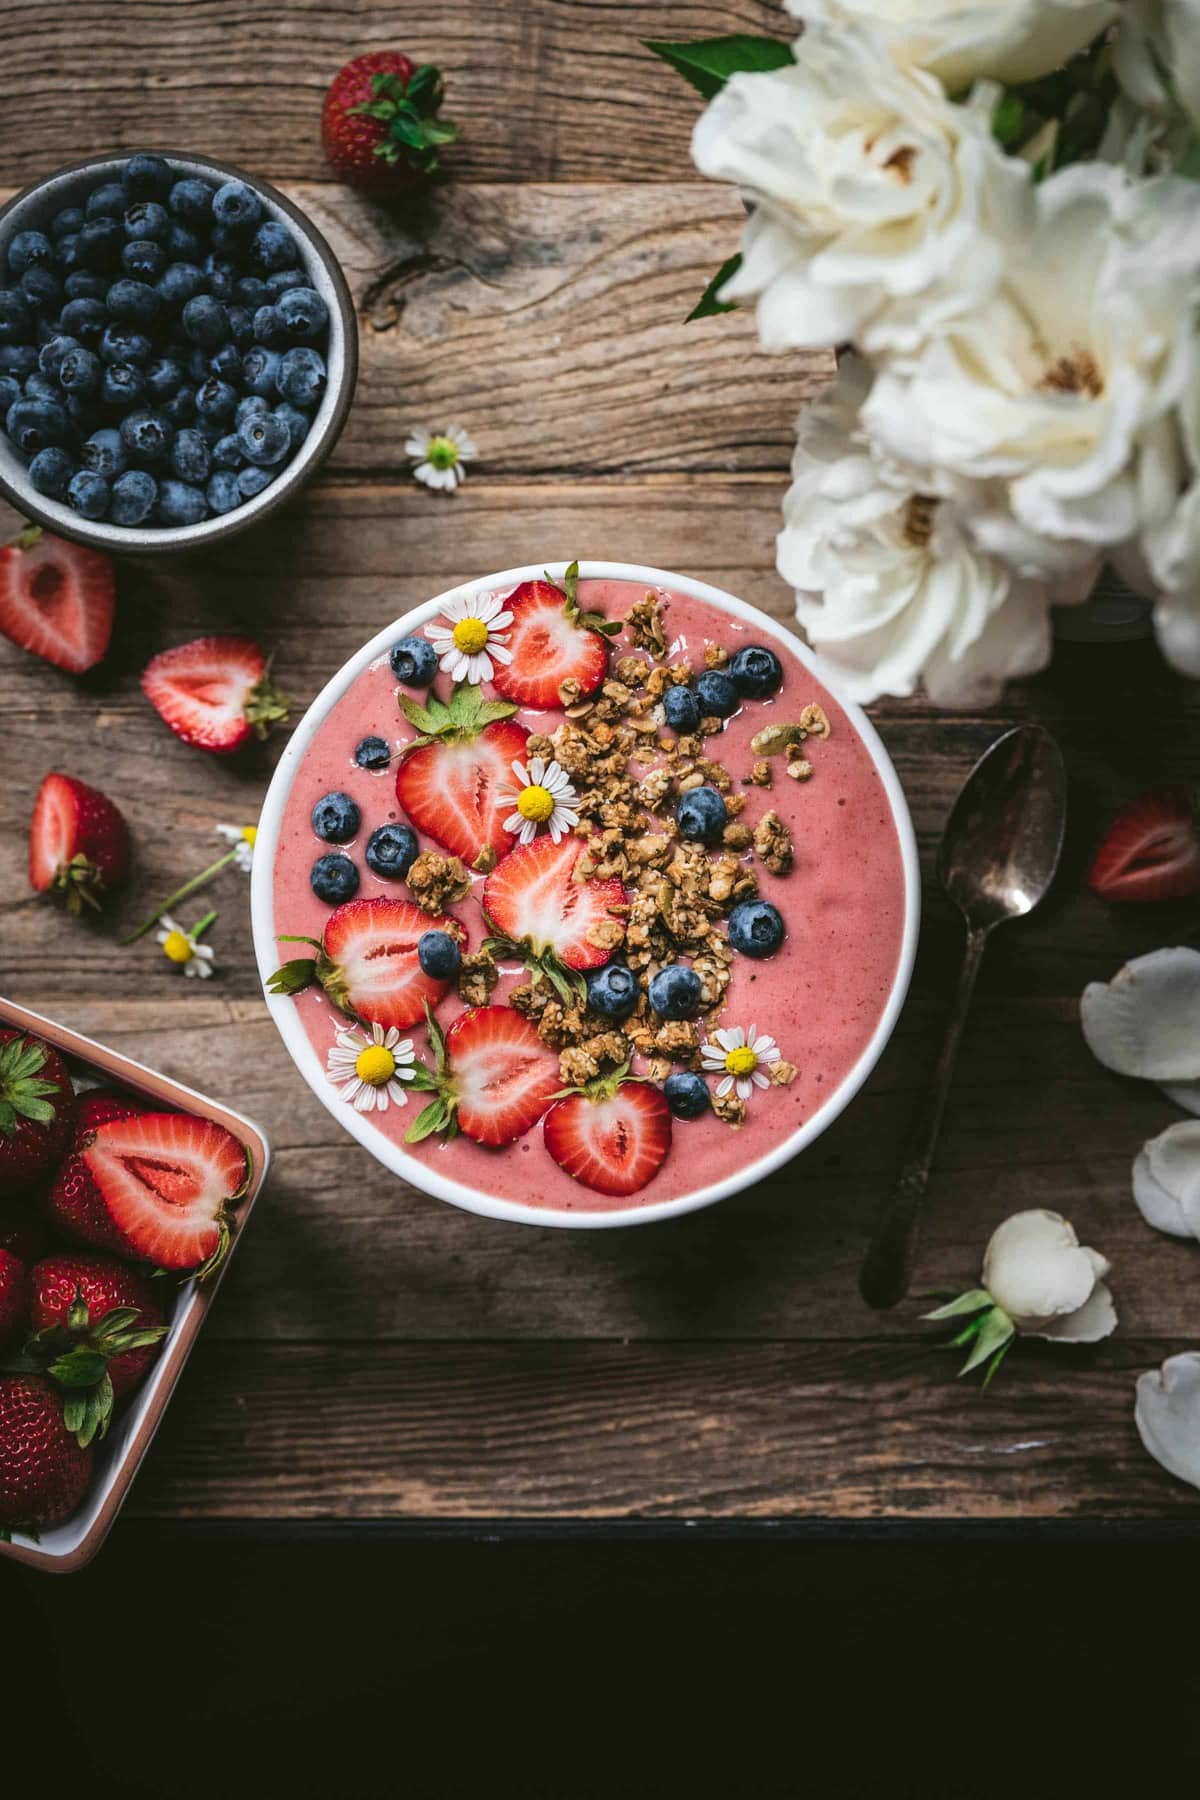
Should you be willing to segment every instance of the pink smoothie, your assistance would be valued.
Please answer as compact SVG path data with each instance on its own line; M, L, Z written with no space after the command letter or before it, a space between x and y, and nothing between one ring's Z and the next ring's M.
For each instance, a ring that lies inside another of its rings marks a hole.
M792 833L796 865L787 877L773 877L754 859L761 895L779 907L788 930L782 950L766 961L737 956L719 1023L768 1031L799 1072L793 1085L753 1091L744 1125L735 1130L711 1114L692 1122L674 1120L672 1149L652 1181L633 1197L609 1197L582 1186L557 1167L544 1146L540 1126L506 1149L486 1149L461 1136L447 1143L435 1138L405 1148L414 1159L486 1194L535 1207L582 1211L625 1209L681 1197L719 1181L781 1143L830 1098L851 1071L874 1033L896 977L904 921L904 881L900 845L885 792L870 755L844 711L807 668L776 639L694 598L661 591L672 661L687 659L701 670L706 640L735 651L743 644L765 640L784 660L785 682L773 700L747 702L706 745L706 754L723 764L748 802L740 820L751 827L773 808ZM396 683L385 654L363 673L325 718L292 783L282 819L273 885L275 930L319 937L329 910L311 891L308 874L316 857L330 849L314 835L309 817L316 800L334 788L350 793L362 811L362 832L343 849L361 868L360 897L406 895L405 887L373 876L362 857L367 837L381 824L404 818L395 796L394 769L372 773L354 764L353 749L365 734L379 735L398 747L414 734L398 711ZM772 758L772 788L740 785L754 759L749 739L774 719L794 720L805 703L821 704L833 728L828 739L811 742L812 779L802 783L787 777L783 757ZM345 1022L317 989L295 999L303 1027L322 1060ZM581 606L621 617L647 589L632 582L582 580L578 592ZM400 1145L423 1099L369 1117L369 1127ZM476 949L485 933L478 907L470 898L453 908ZM530 731L553 732L563 715L523 709L516 719ZM492 998L495 1004L527 973L508 965ZM444 1026L463 1008L451 988L438 1010ZM622 636L612 641L614 659L632 648ZM413 1028L419 1055L426 1056L425 1031ZM439 675L434 691L449 697L449 678ZM441 847L422 836L421 849Z

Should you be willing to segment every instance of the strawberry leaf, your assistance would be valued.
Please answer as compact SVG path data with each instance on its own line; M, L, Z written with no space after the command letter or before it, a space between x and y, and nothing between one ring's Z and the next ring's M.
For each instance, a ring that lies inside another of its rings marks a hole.
M268 978L267 988L270 993L291 996L299 993L313 984L317 977L318 959L306 957L292 960L284 964Z
M59 1083L45 1079L40 1075L47 1061L44 1047L30 1038L14 1038L0 1049L0 1135L13 1136L22 1120L41 1125L51 1125L57 1110L47 1097L60 1093Z
M411 1125L405 1135L405 1143L417 1143L435 1133L447 1131L452 1121L452 1115L447 1100L439 1095L424 1108Z

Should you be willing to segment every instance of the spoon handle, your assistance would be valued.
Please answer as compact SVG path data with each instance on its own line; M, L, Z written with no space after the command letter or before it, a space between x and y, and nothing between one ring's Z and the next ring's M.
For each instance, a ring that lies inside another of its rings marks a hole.
M905 1159L896 1183L879 1214L860 1276L860 1292L867 1303L878 1310L893 1307L909 1290L920 1215L967 1017L988 934L983 927L968 930L958 985L934 1075L913 1116Z

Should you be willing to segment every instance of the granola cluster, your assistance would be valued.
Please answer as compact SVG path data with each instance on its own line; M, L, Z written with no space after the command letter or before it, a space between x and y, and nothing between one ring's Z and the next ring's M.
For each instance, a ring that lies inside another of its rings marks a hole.
M471 878L462 860L456 856L444 856L434 851L423 851L413 862L406 876L406 881L413 900L424 911L432 915L440 914L448 906L464 898L471 891Z

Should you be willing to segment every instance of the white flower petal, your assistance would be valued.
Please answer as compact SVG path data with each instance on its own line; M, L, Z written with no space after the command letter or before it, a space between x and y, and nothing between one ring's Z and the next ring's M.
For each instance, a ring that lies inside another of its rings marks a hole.
M1117 1323L1117 1314L1110 1290L1103 1281L1098 1281L1088 1299L1075 1312L1057 1317L1031 1334L1041 1337L1071 1343L1082 1343L1099 1341L1112 1333Z
M729 1094L734 1086L734 1076L727 1075L718 1083L716 1091L718 1097L723 1097Z
M1001 1224L990 1240L983 1263L982 1284L1020 1330L1039 1332L1055 1317L1074 1313L1084 1305L1107 1266L1095 1253L1080 1245L1072 1225L1058 1213L1035 1209L1015 1214Z
M1126 964L1109 983L1094 982L1085 989L1081 1003L1081 1023L1088 1046L1101 1063L1121 1074L1166 1082L1191 1081L1200 1077L1200 951L1175 946L1147 954Z
M1135 1201L1148 1223L1172 1236L1200 1238L1200 1119L1177 1122L1146 1142L1134 1163L1133 1190Z
M1137 1381L1135 1422L1145 1448L1169 1473L1200 1489L1200 1353L1186 1352L1168 1358L1159 1370L1147 1371Z
M1166 1097L1182 1109L1200 1117L1200 1079L1187 1081L1162 1083L1162 1090Z
M494 661L504 665L510 664L513 659L513 653L504 644L497 640L489 643L490 653Z
M753 1085L761 1089L765 1089L770 1087L770 1081L768 1076L760 1069L755 1069L752 1073L751 1078Z
M1182 1207L1177 1196L1165 1188L1154 1175L1147 1148L1143 1148L1135 1159L1132 1174L1132 1189L1135 1202L1143 1217L1150 1226L1162 1233L1183 1239L1190 1239L1193 1234L1184 1217Z

